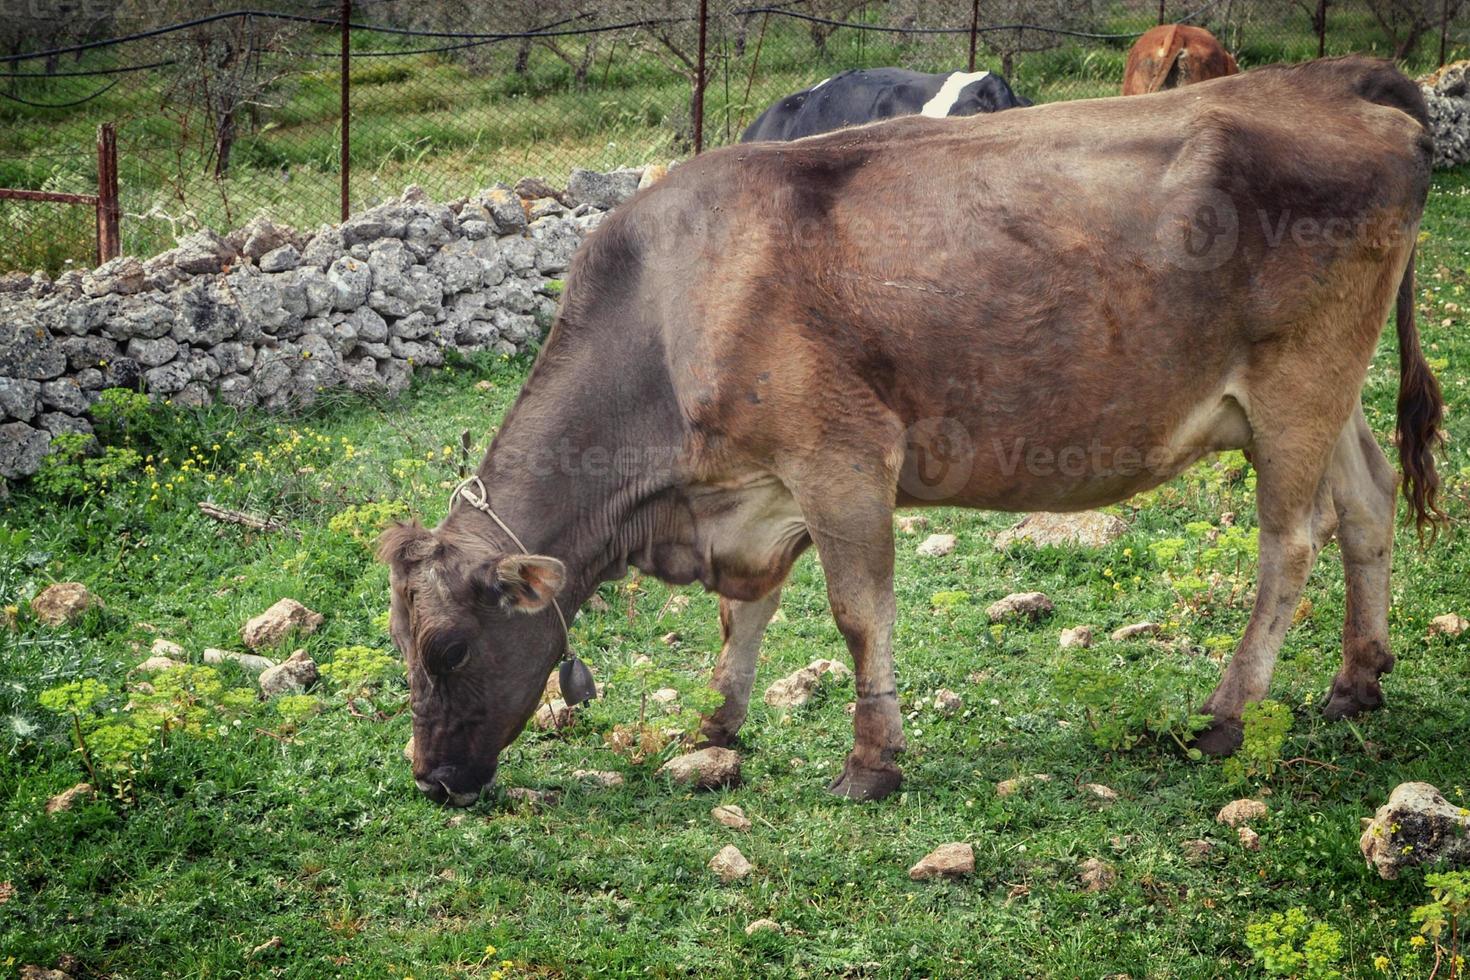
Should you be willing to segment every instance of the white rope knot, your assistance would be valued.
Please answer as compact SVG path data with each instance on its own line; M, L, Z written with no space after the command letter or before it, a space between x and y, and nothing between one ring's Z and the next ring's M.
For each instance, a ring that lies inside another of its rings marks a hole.
M467 478L459 483L452 491L449 506L451 512L457 499L462 499L476 509L489 516L510 538L523 554L530 554L529 550L517 535L492 509L488 500L488 491L480 477L476 475ZM555 596L551 596L551 603L562 626L568 654L570 650L570 639L568 623Z

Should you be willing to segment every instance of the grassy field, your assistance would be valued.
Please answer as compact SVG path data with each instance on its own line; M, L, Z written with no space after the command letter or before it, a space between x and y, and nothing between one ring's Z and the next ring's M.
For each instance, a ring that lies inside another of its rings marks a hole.
M394 54L385 37L359 31L352 74L353 208L361 209L396 194L411 181L446 201L496 181L538 174L562 182L573 167L607 169L684 157L691 150L690 83L631 34L602 35L586 87L578 88L568 65L541 51L524 74L514 73L510 45L476 48L471 62L454 53ZM175 236L204 225L226 232L260 211L307 230L338 216L339 76L331 33L304 33L290 42L296 57L267 60L267 72L281 74L243 123L227 176L215 180L209 154L211 126L197 106L173 94L171 69L116 76L10 81L19 97L54 109L0 100L0 186L90 193L95 190L95 131L100 121L118 122L124 250L143 257L173 246ZM706 144L730 143L772 101L846 68L897 65L928 71L948 71L966 64L968 38L950 35L898 36L838 29L818 52L802 23L775 17L764 27L752 20L743 52L718 18L710 42L711 77L706 98ZM1010 80L1017 92L1040 102L1115 94L1120 84L1129 40L1107 40L1068 39L1055 49L1018 55ZM93 249L92 215L77 206L0 202L0 271L85 264ZM1211 23L1246 68L1316 55L1307 17L1296 6L1259 4L1231 6L1228 18ZM1382 34L1361 4L1335 3L1330 23L1328 53L1391 53ZM181 41L167 38L93 53L65 70L92 70L177 57ZM1099 23L1100 33L1127 34L1153 25L1152 5L1119 6ZM1438 45L1425 41L1405 70L1415 74L1434 66ZM982 47L978 66L999 70L1000 58ZM1463 57L1459 26L1448 56ZM574 38L560 42L575 56L583 41Z
M1421 551L1408 531L1399 535L1391 626L1400 664L1385 685L1390 707L1355 724L1325 724L1314 708L1336 668L1345 597L1335 548L1322 555L1271 691L1293 722L1274 771L1252 773L1189 757L1176 743L1246 620L1253 574L1251 473L1238 457L1213 461L1118 511L1132 530L1108 548L997 551L990 542L1011 516L930 511L928 530L959 535L952 556L920 559L917 536L899 536L899 687L910 739L903 793L876 805L845 804L823 792L851 741L845 686L789 713L755 703L743 735L744 785L714 794L677 789L653 772L672 747L638 762L608 737L639 722L650 690L671 685L696 701L719 644L714 598L639 578L606 586L573 627L573 644L608 688L562 734L527 734L503 756L497 793L465 812L444 811L419 796L400 752L409 733L404 682L384 629L386 573L369 555L375 528L390 514L442 515L462 429L482 448L525 376L521 362L478 362L428 376L398 402L343 400L296 419L121 406L103 428L113 452L13 489L0 522L0 746L0 972L34 962L86 976L875 976L1200 977L1260 975L1245 940L1248 923L1295 908L1340 933L1343 975L1427 976L1409 912L1428 898L1421 874L1384 883L1357 855L1358 823L1401 781L1423 779L1470 804L1470 636L1425 638L1432 616L1466 609L1470 547L1458 532ZM1466 309L1470 270L1470 175L1440 175L1430 199L1420 257L1423 336L1449 399L1448 504L1462 524L1470 498ZM205 646L238 650L241 624L285 595L324 613L325 626L300 644L333 671L310 697L256 705L250 678L234 666L197 669L146 696L130 672L159 637L180 643L195 666ZM800 561L764 650L757 690L816 657L846 657L827 610L820 566L810 555ZM69 628L43 627L26 604L48 581L85 581L106 604ZM992 630L982 609L1007 592L1045 590L1058 612L1041 625ZM946 841L973 842L977 871L955 882L910 882L907 867ZM1061 652L1058 630L1086 622L1106 631L1145 618L1165 625L1162 637ZM1380 438L1391 429L1398 360L1387 338L1369 376L1364 404ZM1212 820L1222 803L1262 793L1271 808L1256 852ZM286 520L289 532L261 533L208 521L195 508L204 499ZM87 763L99 766L103 793L51 816L43 804L87 775ZM756 866L744 881L722 885L705 862L732 841ZM88 679L99 685L79 699L76 722L43 706L43 694ZM1096 894L1082 890L1078 864L1092 857L1114 866L1119 883ZM711 821L712 805L739 803L755 825L742 834ZM571 776L577 768L621 772L625 786L590 789ZM510 799L508 788L560 789L560 801L540 808ZM1002 799L996 782L1037 772L1054 777ZM1181 843L1205 837L1216 845L1202 862L1187 861ZM954 717L931 707L941 686L964 699ZM1083 788L1101 782L1120 795L1108 806ZM782 931L745 935L757 918L776 919ZM74 724L86 735L90 759L74 751Z

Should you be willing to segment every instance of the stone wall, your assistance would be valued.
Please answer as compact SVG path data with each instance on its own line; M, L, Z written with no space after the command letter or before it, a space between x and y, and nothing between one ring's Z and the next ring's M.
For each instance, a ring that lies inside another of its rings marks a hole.
M1470 162L1470 79L1466 76L1470 68L1470 60L1452 63L1418 80L1427 102L1431 129L1435 143L1433 167L1438 170Z
M122 256L92 271L0 276L0 476L12 478L35 473L55 434L92 431L86 413L104 388L137 388L178 405L201 406L213 402L274 410L305 406L329 386L401 392L417 367L442 365L446 351L517 353L537 341L556 309L556 284L586 233L640 185L644 171L624 170L606 174L577 170L565 192L533 179L492 187L450 204L434 203L418 189L308 236L259 217L225 237L206 230L189 235L173 250L144 261Z

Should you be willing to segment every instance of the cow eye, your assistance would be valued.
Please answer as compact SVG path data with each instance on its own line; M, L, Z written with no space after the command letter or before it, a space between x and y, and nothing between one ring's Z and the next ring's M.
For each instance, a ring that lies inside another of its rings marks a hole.
M455 671L464 665L469 659L469 649L467 644L457 644L446 649L440 660L442 668L445 672Z

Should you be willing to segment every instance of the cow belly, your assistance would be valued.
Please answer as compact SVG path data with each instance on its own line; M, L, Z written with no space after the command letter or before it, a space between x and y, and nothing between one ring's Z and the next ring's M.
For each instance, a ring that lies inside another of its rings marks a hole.
M1023 428L994 425L993 420L969 427L954 423L938 426L913 427L899 492L902 505L961 505L994 510L1078 510L1115 503L1168 481L1212 453L1249 446L1252 434L1243 397L1237 389L1217 390L1181 412L1168 413L1180 421L1167 427L1145 416L1126 426L1101 423L1092 428L1073 426L1061 431L1036 424Z

